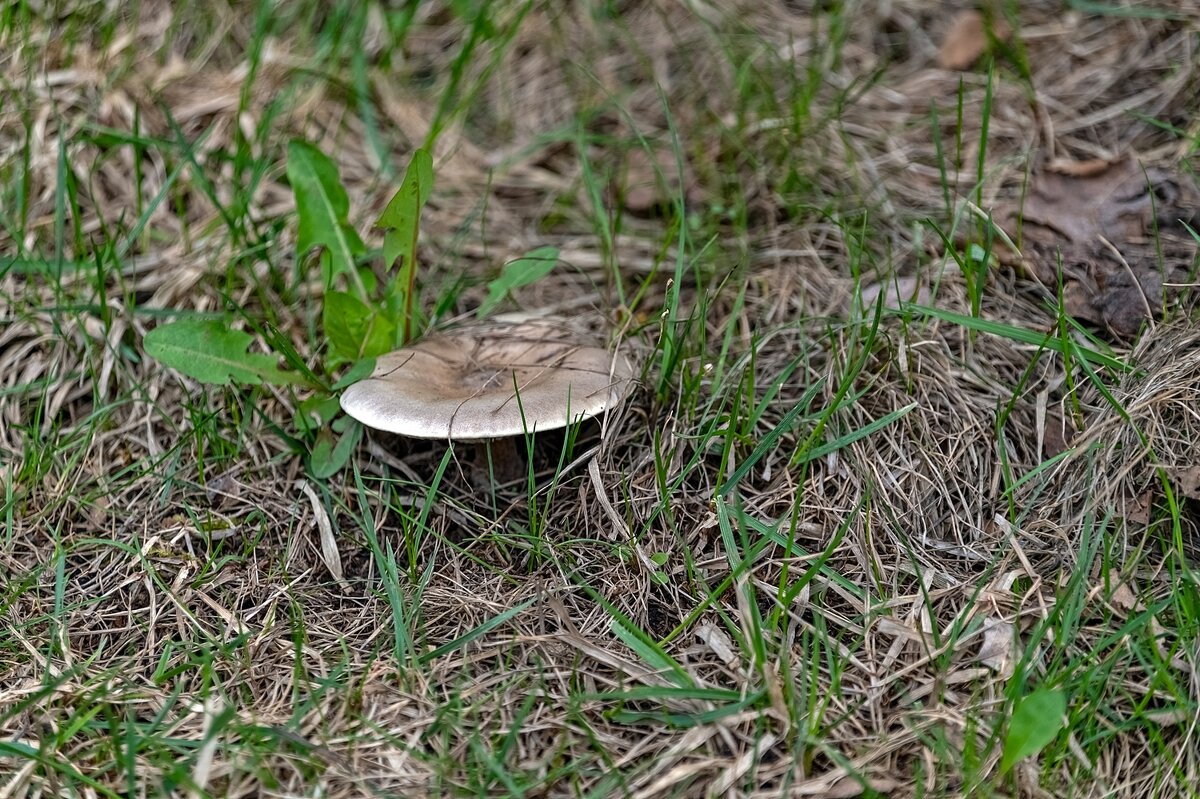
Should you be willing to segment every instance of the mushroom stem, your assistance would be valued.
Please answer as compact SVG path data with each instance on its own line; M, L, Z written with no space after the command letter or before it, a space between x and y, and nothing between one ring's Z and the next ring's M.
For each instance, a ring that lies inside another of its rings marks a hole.
M523 461L516 444L516 437L507 436L488 440L476 445L476 452L481 466L497 484L507 484L520 478L523 472Z

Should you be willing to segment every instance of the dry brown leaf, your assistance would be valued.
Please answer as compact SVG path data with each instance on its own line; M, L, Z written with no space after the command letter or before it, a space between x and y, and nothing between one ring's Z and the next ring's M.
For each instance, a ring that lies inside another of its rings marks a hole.
M1103 315L1097 308L1097 294L1095 287L1081 281L1069 281L1063 287L1063 295L1062 299L1063 307L1066 313L1078 320L1095 324L1103 324Z
M1185 708L1166 708L1162 709L1155 709L1144 711L1143 716L1147 719L1161 726L1170 726L1179 724L1193 719L1193 713L1189 710Z
M1094 177L1101 174L1110 168L1113 163L1112 159L1097 158L1080 161L1067 158L1053 158L1044 166L1047 171L1073 177L1082 178Z
M1180 493L1189 498L1200 500L1200 463L1184 467L1176 467L1170 470Z
M1122 242L1145 235L1156 218L1163 225L1171 225L1178 219L1190 220L1196 212L1195 199L1200 196L1193 185L1162 170L1144 168L1129 155L1108 162L1095 160L1080 162L1056 160L1034 174L1021 210L1023 238L1054 245L1073 244L1089 246L1100 244L1099 237L1103 236L1120 247Z
M986 20L979 11L969 10L957 14L946 31L938 55L938 64L942 69L955 70L967 70L988 50L990 43ZM1005 40L1011 32L1004 21L996 19L992 27L992 35L999 40Z
M349 591L349 586L345 579L340 555L327 511L312 487L307 481L296 481L296 485L307 496L310 502L314 516L314 521L317 528L322 559L330 573L344 591Z
M1052 160L1032 175L1021 209L1002 209L997 218L1022 244L1028 271L1052 291L1062 280L1064 309L1075 318L1104 326L1119 337L1133 337L1148 318L1158 317L1164 298L1163 287L1191 263L1195 245L1183 239L1177 252L1166 253L1156 246L1153 234L1193 220L1200 208L1200 191L1192 181L1162 169L1145 169L1130 155L1111 160ZM1164 267L1172 278L1164 282Z
M1094 277L1099 291L1093 300L1093 306L1098 309L1101 320L1114 332L1124 337L1133 337L1147 318L1157 318L1163 302L1163 289L1161 276L1152 260L1139 261L1136 270L1123 264L1116 265L1103 261L1108 267L1095 270Z
M1014 635L1014 626L1010 623L988 616L983 622L983 640L978 653L978 660L1006 679L1013 673L1015 640Z
M1110 570L1110 580L1117 583L1110 597L1110 603L1116 608L1127 613L1138 607L1138 600L1127 582L1120 581L1120 574L1114 570Z
M1066 451L1070 448L1076 432L1070 421L1057 411L1050 411L1046 416L1044 428L1043 453L1045 458L1052 458Z
M1127 503L1124 518L1129 522L1140 525L1145 525L1150 523L1153 497L1153 491L1147 490L1138 496L1133 498Z
M903 302L911 302L928 306L932 298L931 290L914 276L904 276L878 281L861 288L861 304L864 311L870 312L883 294L884 309L898 310Z
M848 777L844 768L837 768L828 774L817 776L796 784L790 792L792 796L809 797L816 799L849 799L862 795L868 789L876 793L886 794L898 788L900 784L894 780L886 777L866 777L860 774Z
M626 209L635 214L649 214L674 202L680 191L679 163L673 150L668 147L662 147L650 152L642 148L632 149L626 157L625 166L620 195ZM685 159L683 166L683 189L685 202L690 205L703 201L703 195Z
M726 633L710 623L706 623L699 626L696 631L696 635L727 665L731 665L737 661L737 657L733 649L732 641Z

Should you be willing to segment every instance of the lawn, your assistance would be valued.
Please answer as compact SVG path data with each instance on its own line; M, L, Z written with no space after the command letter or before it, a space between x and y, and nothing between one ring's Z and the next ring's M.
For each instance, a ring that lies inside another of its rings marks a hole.
M1170 0L667 0L171 3L12 3L0 8L0 799L35 797L1149 797L1200 796L1200 239L1200 7ZM517 438L516 475L502 475L491 447L375 431L340 410L339 396L396 345L512 319L537 319L628 362L635 377L604 415Z

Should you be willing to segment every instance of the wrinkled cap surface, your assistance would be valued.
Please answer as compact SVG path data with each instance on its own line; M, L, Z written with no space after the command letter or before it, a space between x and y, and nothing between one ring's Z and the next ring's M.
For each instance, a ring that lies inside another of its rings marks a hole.
M566 326L540 320L518 324L480 325L432 334L411 345L379 357L372 375L344 390L340 402L346 413L369 427L417 438L486 439L554 429L600 413L620 401L633 373L628 359L602 348L580 345Z

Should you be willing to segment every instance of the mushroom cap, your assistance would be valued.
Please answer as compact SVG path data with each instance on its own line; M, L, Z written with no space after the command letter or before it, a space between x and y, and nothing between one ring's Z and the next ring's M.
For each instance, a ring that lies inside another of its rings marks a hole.
M558 428L598 414L619 402L634 373L630 361L603 348L581 345L566 323L541 320L510 324L479 324L429 335L415 343L379 357L372 375L348 387L341 396L341 406L349 415L369 427L412 437L465 440L490 439Z

